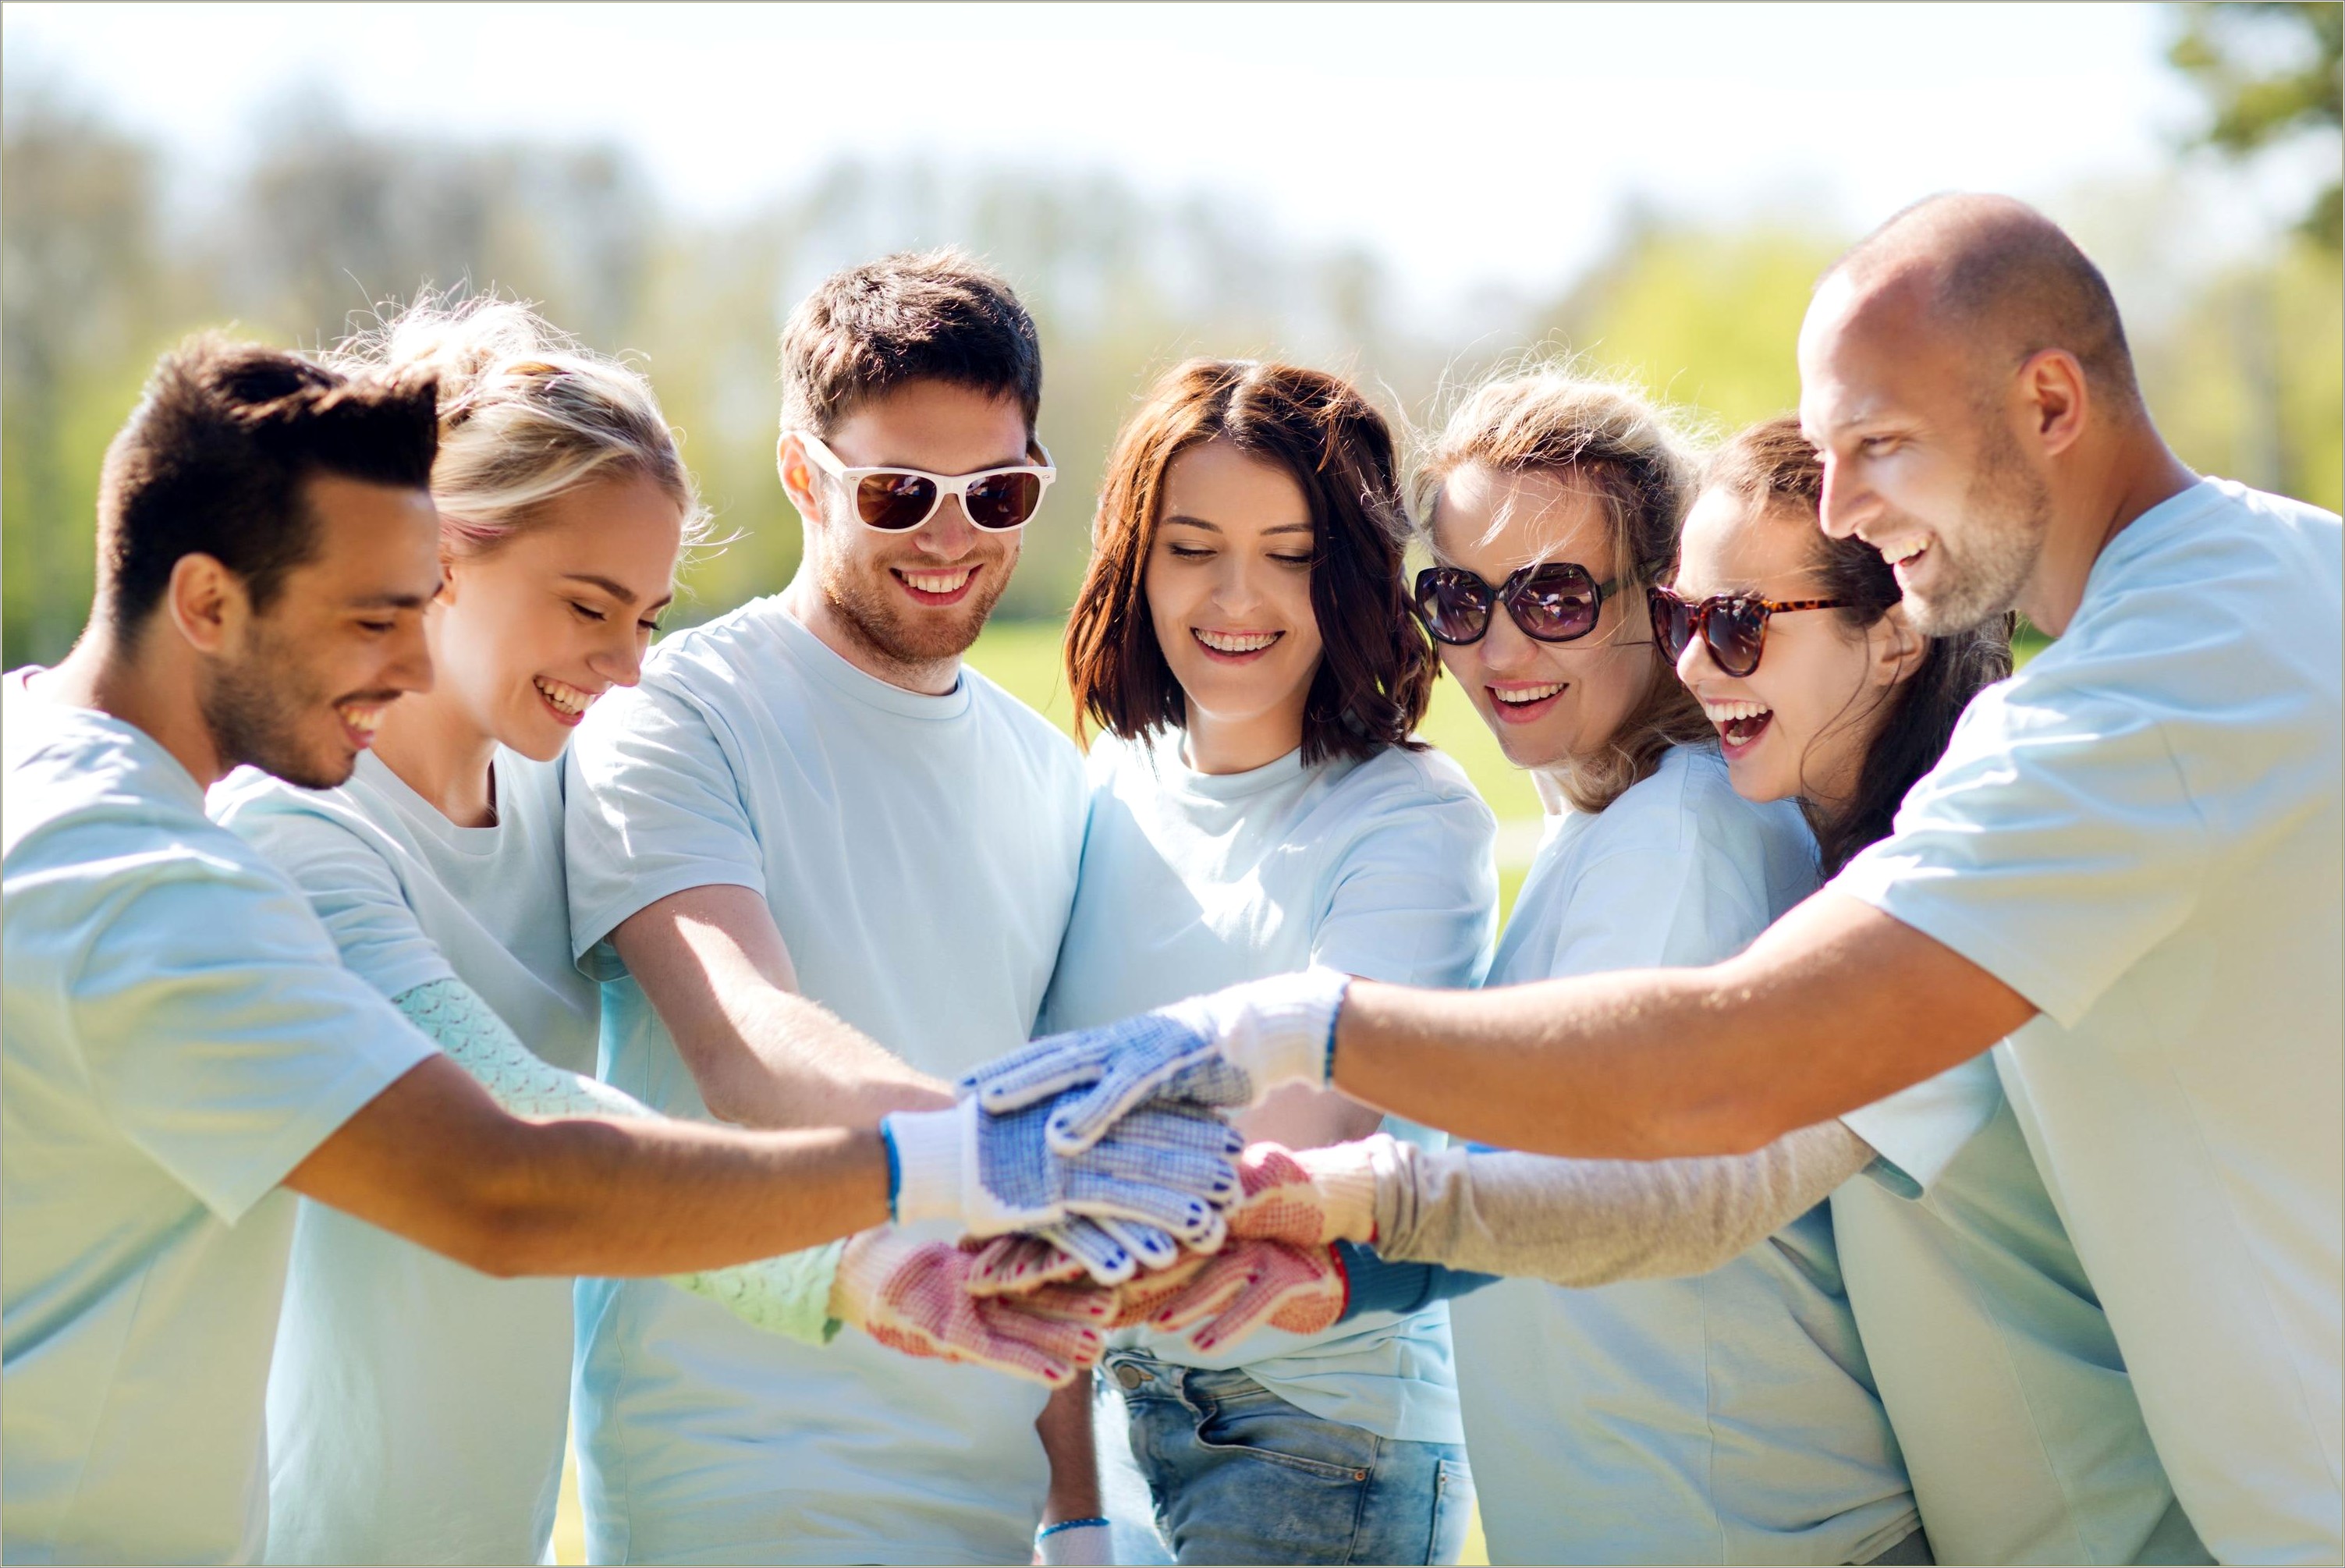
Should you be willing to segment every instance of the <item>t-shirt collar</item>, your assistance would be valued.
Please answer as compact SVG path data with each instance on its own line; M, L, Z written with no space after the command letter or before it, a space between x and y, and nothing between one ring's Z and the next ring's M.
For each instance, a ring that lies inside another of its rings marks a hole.
M853 665L798 621L777 599L772 617L780 636L809 673L841 695L869 707L905 717L931 721L956 719L969 708L971 698L969 672L962 667L952 691L937 696L909 691L873 676Z

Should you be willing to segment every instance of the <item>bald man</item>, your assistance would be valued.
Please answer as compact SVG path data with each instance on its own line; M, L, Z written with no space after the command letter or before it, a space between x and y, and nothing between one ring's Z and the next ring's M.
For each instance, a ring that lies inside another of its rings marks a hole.
M2176 1493L2205 1543L2223 1562L2340 1561L2340 1115L2345 1009L2340 1003L2340 525L2334 514L2189 472L2165 445L2140 399L2115 301L2096 269L2056 226L2014 200L1958 195L1912 208L1853 249L1819 284L1800 340L1803 425L1825 457L1824 527L1873 544L1894 565L1910 615L1928 631L1954 630L2016 608L2058 641L1968 711L1943 761L1907 798L1894 830L1733 960L1705 969L1626 972L1480 993L1438 993L1294 976L1183 1006L1184 1030L1071 1041L1035 1084L1099 1075L1095 1109L1060 1112L1053 1136L1077 1142L1146 1084L1210 1058L1247 1070L1260 1091L1286 1077L1329 1081L1355 1099L1482 1143L1552 1155L1643 1158L1742 1152L1883 1099L1987 1050L2108 1318Z

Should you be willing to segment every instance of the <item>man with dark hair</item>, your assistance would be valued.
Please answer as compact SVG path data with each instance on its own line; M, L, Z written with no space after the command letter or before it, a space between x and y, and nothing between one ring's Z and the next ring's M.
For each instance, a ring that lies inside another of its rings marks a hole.
M2340 860L2340 524L2332 514L2188 471L2164 444L2134 386L2108 289L2074 242L2039 214L2008 199L1954 195L1911 208L1840 262L1817 288L1800 341L1803 426L1823 456L1822 526L1866 541L1892 563L1915 624L1951 631L2016 607L2057 641L1970 706L1941 763L1909 793L1892 831L1737 957L1710 968L1612 974L1477 993L1442 994L1307 975L1221 996L1218 1024L1177 1046L1074 1038L980 1078L980 1100L998 1110L1091 1073L1101 1080L1090 1108L1053 1113L1053 1142L1073 1147L1143 1089L1216 1055L1258 1080L1327 1080L1366 1104L1480 1141L1547 1155L1639 1158L1743 1152L1903 1090L1992 1048L2000 1079L2114 1332L2158 1454L2198 1534L2221 1562L2338 1562L2340 1551L2339 1333L2345 1040Z
M747 1132L665 1121L523 1120L502 1112L476 1083L349 970L304 896L242 840L205 818L206 787L247 762L317 787L348 779L386 704L431 681L421 617L441 585L440 523L427 486L437 442L434 387L347 379L264 348L201 339L165 360L106 459L97 602L86 632L60 667L5 677L5 987L0 987L0 1217L7 1239L0 1308L0 1555L10 1561L246 1561L259 1554L267 1522L264 1397L298 1192L496 1275L668 1274L764 1258L884 1223L900 1193L985 1230L1062 1219L1067 1202L1023 1203L988 1218L999 1177L1063 1193L1072 1172L973 1113L795 1132Z
M781 481L805 524L805 556L786 590L660 643L634 691L614 692L594 708L570 748L567 845L574 944L604 985L603 1057L607 1076L664 1111L756 1125L869 1125L891 1110L951 1104L954 1075L1028 1038L1054 965L1075 888L1085 813L1082 767L1069 739L961 660L1017 564L1020 535L1052 473L1034 434L1041 374L1034 326L1007 285L961 255L894 256L833 275L797 307L782 335ZM640 1560L929 1563L1024 1561L1046 1499L1046 1443L1063 1462L1050 1516L1092 1516L1087 1403L1064 1395L1037 1438L1044 1400L958 1368L910 1363L844 1342L820 1353L756 1335L681 1292L615 1282L582 1285L577 1415L591 1556ZM826 1006L888 1049L853 1054L811 1050L800 1021Z

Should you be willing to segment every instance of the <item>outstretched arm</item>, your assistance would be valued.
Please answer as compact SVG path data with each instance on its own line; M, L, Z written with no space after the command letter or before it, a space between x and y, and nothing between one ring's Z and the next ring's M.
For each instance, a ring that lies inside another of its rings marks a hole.
M1735 959L1705 968L1612 972L1474 993L1428 992L1354 982L1335 1023L1333 1082L1353 1098L1473 1140L1547 1154L1630 1160L1756 1151L1789 1133L1870 1104L1984 1051L2035 1016L2035 1008L2010 986L1939 942L1830 887L1792 910Z
M1625 1279L1695 1276L1721 1266L1803 1214L1872 1162L1873 1150L1842 1124L1833 1121L1801 1129L1751 1155L1649 1161L1575 1160L1504 1152L1424 1151L1398 1144L1376 1181L1375 1247L1382 1257L1585 1288Z
M666 1026L712 1114L736 1124L757 1126L872 1125L891 1111L941 1108L953 1101L947 1086L913 1068L797 990L797 978L786 944L761 894L738 886L711 884L670 895L629 916L610 933L614 947Z
M606 1116L651 1117L656 1113L608 1084L556 1067L530 1052L487 1003L461 981L446 979L413 988L392 999L395 1006L473 1077L509 1112L530 1117ZM812 1343L825 1343L838 1327L828 1305L843 1243L835 1239L820 1246L726 1268L673 1276L670 1282L716 1301L755 1327Z
M885 1223L888 1216L888 1168L881 1134L858 1128L756 1134L681 1121L523 1120L504 1112L461 1066L439 1054L421 1061L342 1124L287 1176L285 1186L492 1275L661 1275L712 1268L798 1250Z

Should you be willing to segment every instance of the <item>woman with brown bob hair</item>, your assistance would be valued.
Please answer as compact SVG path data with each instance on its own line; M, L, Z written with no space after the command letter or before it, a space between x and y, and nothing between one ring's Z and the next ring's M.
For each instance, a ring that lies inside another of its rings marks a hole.
M1091 809L1078 894L1041 1027L1051 1032L1108 1022L1221 986L1315 965L1442 987L1478 983L1497 923L1493 818L1458 768L1414 739L1436 667L1403 585L1406 526L1390 427L1356 389L1336 376L1278 363L1198 359L1175 368L1152 390L1117 440L1094 526L1092 564L1067 633L1067 671L1079 714L1104 732L1090 748ZM1131 1438L1165 1538L1182 1563L1434 1563L1456 1559L1471 1507L1444 1308L1364 1314L1329 1330L1264 1329L1233 1349L1140 1329L1119 1337L1106 1370L1124 1392ZM1305 1148L1369 1135L1383 1118L1329 1091L1277 1095L1242 1121L1249 1136ZM1110 1473L1119 1562L1148 1561L1144 1503L1116 1510Z

